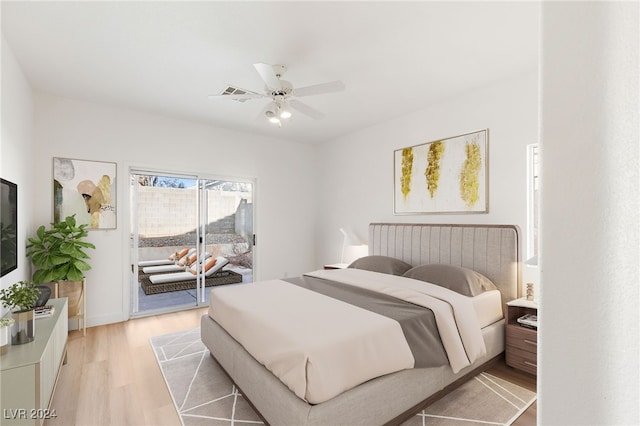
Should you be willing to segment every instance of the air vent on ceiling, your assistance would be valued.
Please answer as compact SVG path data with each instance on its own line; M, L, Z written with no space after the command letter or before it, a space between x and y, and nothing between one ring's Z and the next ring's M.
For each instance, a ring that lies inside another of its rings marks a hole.
M257 93L231 86L226 87L221 93L221 95L248 95L255 94ZM248 100L249 99L233 99L239 102L244 102Z

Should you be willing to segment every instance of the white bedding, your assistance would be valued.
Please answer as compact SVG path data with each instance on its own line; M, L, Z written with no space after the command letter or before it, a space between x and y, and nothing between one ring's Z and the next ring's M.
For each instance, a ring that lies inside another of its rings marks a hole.
M483 328L500 320L504 317L503 313L501 295L499 290L490 290L471 298L472 303L478 319L480 327Z
M217 322L255 358L291 389L297 396L313 404L323 402L374 377L413 367L414 360L399 324L391 319L280 280L269 280L246 285L213 288L211 292L209 316ZM486 321L490 316L476 314L475 306L484 306L492 296L485 296L482 302L475 303L469 298L441 287L406 278L356 269L316 271L307 275L343 282L381 292L432 309L454 373L486 354L481 332L480 320Z
M217 322L255 358L291 389L299 397L311 403L320 403L344 391L373 377L412 367L414 360L399 324L388 318L279 280L270 280L251 284L228 287L218 287L211 291L209 315Z

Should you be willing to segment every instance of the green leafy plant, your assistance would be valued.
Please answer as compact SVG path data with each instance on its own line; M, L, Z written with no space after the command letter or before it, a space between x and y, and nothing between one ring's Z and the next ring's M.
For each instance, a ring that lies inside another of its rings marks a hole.
M0 301L2 301L4 307L11 309L17 307L19 311L28 311L34 308L34 306L38 298L40 291L38 287L34 283L27 281L20 281L5 289L0 290Z
M85 260L91 258L86 254L85 249L95 249L94 245L84 240L88 235L87 224L76 225L75 215L66 217L64 221L51 223L51 229L47 230L41 225L37 230L35 238L28 238L27 251L26 255L30 258L37 269L33 275L33 281L37 284L54 281L82 281L85 272L92 268Z

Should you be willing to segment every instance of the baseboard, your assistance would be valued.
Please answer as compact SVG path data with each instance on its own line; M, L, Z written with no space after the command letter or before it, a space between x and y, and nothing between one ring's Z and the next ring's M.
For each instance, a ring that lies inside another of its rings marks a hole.
M97 316L88 316L86 320L86 328L126 321L129 317L125 313L119 312L105 315ZM78 330L78 325L76 320L69 320L69 330Z

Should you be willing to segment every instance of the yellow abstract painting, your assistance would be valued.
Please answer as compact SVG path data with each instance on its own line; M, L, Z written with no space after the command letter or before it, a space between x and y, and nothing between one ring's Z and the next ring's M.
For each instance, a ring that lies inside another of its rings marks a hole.
M394 151L394 214L445 213L488 213L488 172L487 168L488 138L489 129L473 132L403 148Z

